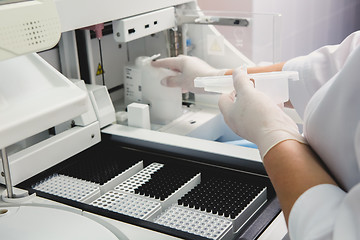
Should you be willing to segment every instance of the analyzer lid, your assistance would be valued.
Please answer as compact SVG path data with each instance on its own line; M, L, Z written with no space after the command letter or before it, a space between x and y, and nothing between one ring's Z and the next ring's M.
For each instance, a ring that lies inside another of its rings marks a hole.
M71 119L79 115L87 110L86 93L61 74L37 54L29 54L2 61L0 63L0 70L2 74L0 81L0 148L4 148L15 143L47 129Z

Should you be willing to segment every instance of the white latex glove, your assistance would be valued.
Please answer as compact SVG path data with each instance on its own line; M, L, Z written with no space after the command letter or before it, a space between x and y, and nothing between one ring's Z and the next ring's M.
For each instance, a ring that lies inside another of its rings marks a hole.
M254 84L249 78L247 74L246 68L239 67L233 72L234 92L230 94L223 94L219 100L219 107L228 126L238 135L256 144L258 147L262 160L270 149L280 142L290 139L296 140L302 143L306 143L306 142L302 135L299 133L298 128L294 121L277 105L267 96L263 93L254 88Z
M178 55L180 56L175 57L160 59L152 62L152 66L157 67L167 68L174 71L180 73L175 76L170 76L162 79L161 84L165 86L172 87L181 87L184 93L189 91L195 93L206 93L202 88L194 88L194 80L196 77L215 76L225 75L226 70L222 69L217 69L212 67L208 64L202 60L196 57L183 55Z

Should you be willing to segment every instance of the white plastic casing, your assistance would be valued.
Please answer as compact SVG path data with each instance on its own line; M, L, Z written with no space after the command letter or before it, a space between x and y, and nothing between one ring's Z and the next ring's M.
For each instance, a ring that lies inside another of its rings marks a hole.
M1 239L35 239L39 240L50 239L79 239L96 240L100 239L105 240L112 240L127 239L119 237L124 235L118 230L114 228L110 228L82 215L82 212L77 211L73 208L65 207L62 205L46 205L41 202L43 204L26 204L19 206L12 206L6 207L7 213L0 217L0 223Z
M75 125L80 126L85 126L90 124L96 121L97 119L96 115L89 96L87 98L88 111L79 116L74 119L75 123ZM82 80L75 79L71 79L71 81L81 89L87 92L87 88L85 82Z
M117 42L126 42L140 38L158 32L171 28L175 27L175 11L173 7L163 9L131 17L123 19L117 21L113 21L113 27L114 37Z
M88 106L86 92L75 85L52 67L44 60L36 54L29 54L0 62L0 69L4 74L0 80L0 148L6 147L19 141L78 116L87 111Z
M115 110L111 100L108 92L106 86L98 85L86 85L88 92L90 98L94 108L95 112L95 113L100 124L100 128L104 127L116 121L115 112Z
M15 3L0 3L0 61L6 59L32 52L37 52L51 48L57 44L60 38L61 29L59 20L55 5L52 0L33 0L31 1L18 1Z

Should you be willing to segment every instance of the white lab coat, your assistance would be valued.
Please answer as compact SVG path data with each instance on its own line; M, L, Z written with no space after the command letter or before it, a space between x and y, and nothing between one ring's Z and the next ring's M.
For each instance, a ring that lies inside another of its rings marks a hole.
M325 184L316 186L303 193L295 203L289 217L289 235L292 240L321 239L360 239L360 98L360 30L347 37L340 45L326 46L319 49L306 56L295 58L285 64L283 70L294 70L299 72L300 81L290 84L290 98L292 103L304 120L304 134L310 145L319 156L339 183L340 187Z

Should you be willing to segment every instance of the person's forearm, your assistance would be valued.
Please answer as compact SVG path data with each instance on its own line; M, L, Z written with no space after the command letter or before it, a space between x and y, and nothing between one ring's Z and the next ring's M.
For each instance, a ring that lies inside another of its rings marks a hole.
M271 64L273 65L262 66L248 67L247 70L248 74L259 73L266 72L281 71L285 63L286 62L280 62L282 63ZM230 69L226 71L225 75L232 75L233 69Z
M309 146L298 142L294 140L287 140L280 143L275 146L265 155L263 160L265 168L274 187L285 217L287 223L292 206L299 197L299 196L312 187L321 184L332 184L336 185L335 181L332 178L324 169L320 163L317 155L313 152Z

